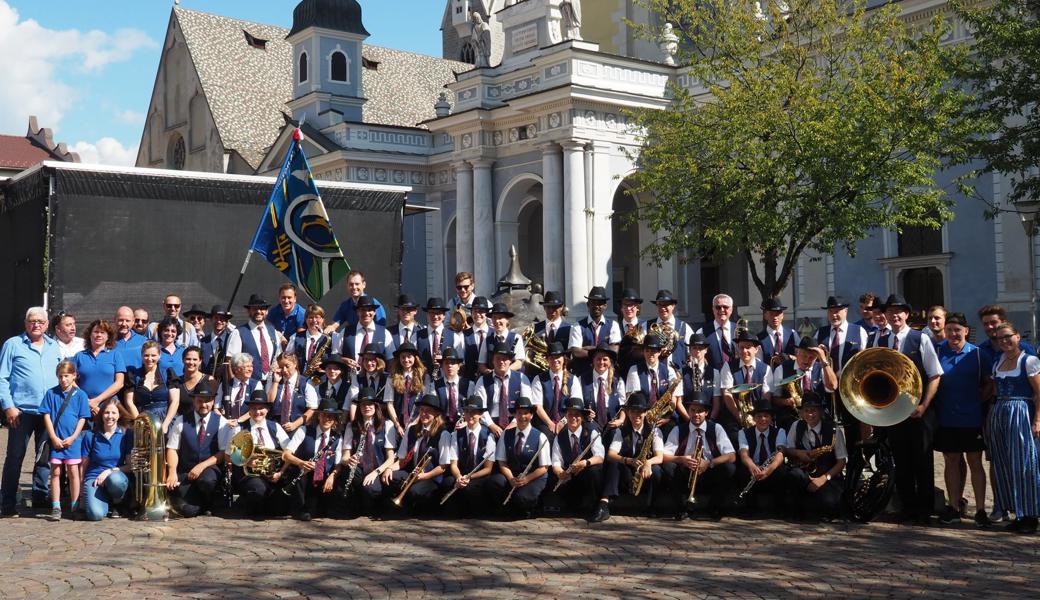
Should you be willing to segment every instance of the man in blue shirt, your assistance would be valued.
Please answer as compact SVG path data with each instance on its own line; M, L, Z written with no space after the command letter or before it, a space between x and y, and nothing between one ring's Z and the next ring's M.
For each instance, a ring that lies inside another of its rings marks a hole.
M7 448L0 486L0 516L6 517L17 516L16 505L21 468L30 436L33 436L37 459L48 441L43 417L39 412L39 407L48 389L57 385L56 369L61 359L57 343L45 335L48 322L47 310L41 307L33 307L27 311L25 319L25 333L8 339L0 349L0 405L9 428ZM48 502L49 466L35 465L33 476L33 504L35 508L46 507Z
M992 371L992 366L999 354L991 337L999 326L1007 321L1006 310L1002 305L990 304L982 307L978 310L978 315L987 338L978 345L980 355L983 360L983 365L987 372ZM1024 352L1031 355L1036 355L1036 349L1030 344L1024 340L1020 340L1019 345Z
M357 303L359 298L365 294L366 280L362 271L354 270L348 274L346 284L350 297L339 306L333 318L333 322L325 327L324 333L331 334L341 328L348 329L356 325L359 319L357 312ZM386 327L386 311L377 298L369 297L375 303L376 311L374 322L380 326Z
M133 309L127 306L122 306L116 311L114 321L116 329L116 343L115 350L120 353L126 366L141 367L141 348L148 338L136 332L133 328L135 318Z
M267 319L282 335L286 342L295 334L302 334L306 332L305 311L304 307L297 303L297 287L291 283L285 283L279 289L278 306L272 307L268 313Z

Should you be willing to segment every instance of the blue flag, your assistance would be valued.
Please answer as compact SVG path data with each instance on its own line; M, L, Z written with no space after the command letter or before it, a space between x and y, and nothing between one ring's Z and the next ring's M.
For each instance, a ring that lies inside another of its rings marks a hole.
M289 150L254 238L251 249L265 258L299 288L317 301L350 271L332 227L315 183L301 144L302 136L298 129L294 134Z

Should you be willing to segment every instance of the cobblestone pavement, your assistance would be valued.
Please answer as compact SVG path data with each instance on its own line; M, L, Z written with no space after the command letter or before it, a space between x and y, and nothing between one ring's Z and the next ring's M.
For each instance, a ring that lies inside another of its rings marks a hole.
M431 597L496 598L542 596L548 598L774 598L1035 597L1035 569L1040 560L1036 536L1024 537L970 525L915 527L882 522L870 524L795 524L782 521L729 519L717 522L618 517L593 527L578 519L539 519L525 522L412 520L316 520L306 524L284 519L259 522L208 517L154 524L108 519L100 523L72 522L50 523L23 513L22 518L0 520L0 568L4 575L0 597L25 598L93 597L98 598L408 598ZM6 435L0 432L0 453L6 445Z

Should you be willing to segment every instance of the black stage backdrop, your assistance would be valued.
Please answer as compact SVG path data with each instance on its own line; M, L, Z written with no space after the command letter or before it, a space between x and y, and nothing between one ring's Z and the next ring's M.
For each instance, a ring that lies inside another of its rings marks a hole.
M50 163L3 187L0 223L0 281L9 282L12 292L0 295L0 334L18 334L26 307L41 304L45 290L52 315L62 309L75 315L81 328L96 318L111 319L117 306L144 307L153 319L162 314L161 303L167 293L179 294L186 310L194 302L209 307L227 302L271 189L271 182L253 178L129 169L125 170L70 168ZM369 292L390 306L400 290L404 188L319 183L319 190L350 267L365 271ZM287 280L262 257L254 255L232 310L238 323L247 317L241 306L253 292L275 304L278 287ZM342 281L320 303L331 313L347 295ZM305 305L311 301L302 293L298 301Z

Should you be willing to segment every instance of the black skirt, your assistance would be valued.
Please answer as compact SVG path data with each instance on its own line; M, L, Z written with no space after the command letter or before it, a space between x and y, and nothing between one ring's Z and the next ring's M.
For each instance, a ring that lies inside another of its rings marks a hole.
M934 450L947 453L978 452L985 450L985 443L981 427L940 427L936 433L934 441Z

